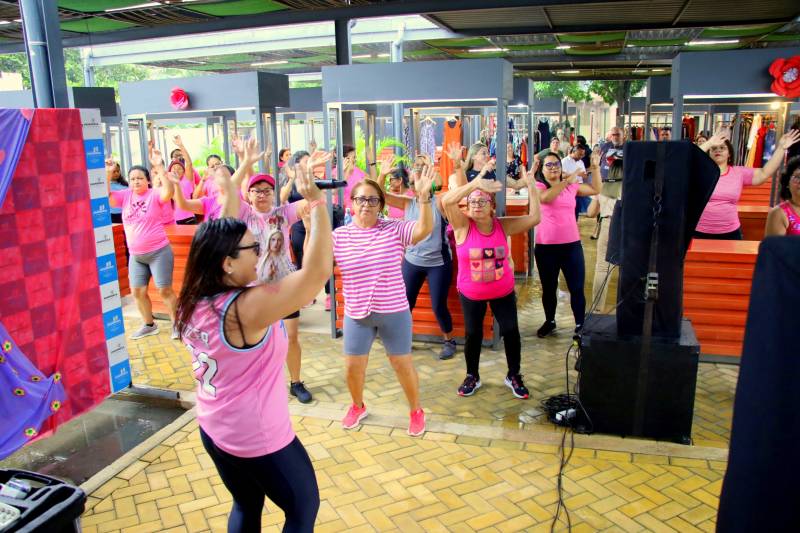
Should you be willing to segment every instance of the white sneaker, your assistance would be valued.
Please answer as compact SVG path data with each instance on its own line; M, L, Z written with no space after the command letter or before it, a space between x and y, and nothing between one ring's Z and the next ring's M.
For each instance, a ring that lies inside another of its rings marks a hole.
M140 329L133 333L130 337L133 340L141 339L141 338L152 335L157 335L159 332L158 326L154 323L153 325L149 326L145 324Z

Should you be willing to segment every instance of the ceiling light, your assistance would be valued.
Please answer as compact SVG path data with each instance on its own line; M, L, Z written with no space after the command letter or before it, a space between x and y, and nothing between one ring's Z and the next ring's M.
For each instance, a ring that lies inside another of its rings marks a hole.
M106 9L105 12L114 12L130 10L145 8L152 7L160 7L162 4L159 2L149 2L141 4L124 7Z
M252 63L251 65L252 67L265 66L276 65L287 64L290 62L287 60L278 60L274 61L269 61Z
M18 19L14 19L14 22L21 23L24 21L20 18Z
M556 74L576 74L580 73L580 70L563 70L558 72L553 72Z
M735 44L739 43L739 39L721 39L719 40L696 40L686 43L687 46L701 46L716 45Z
M647 69L635 69L631 72L636 73L646 73L648 72Z
M364 54L356 55L352 56L352 59L360 59L381 58L386 58L390 57L390 53L382 53L378 54Z
M781 107L781 103L776 101L777 102L772 102L770 105L770 109L776 110L780 108Z
M656 69L651 69L653 73L654 72L664 72L665 70L666 69L658 68L654 68Z
M571 49L570 48L572 47L569 45L560 45L556 46L556 49L561 50Z
M6 25L11 24L11 21L5 20L0 20L0 25Z
M180 59L179 61L186 63L195 64L205 64L205 62L204 61L200 61L188 59Z
M632 44L626 44L627 49L628 48L633 48L637 46L633 44Z
M486 47L488 48L483 48L469 49L468 52L471 53L480 53L501 52L506 52L509 50L508 49L496 47Z

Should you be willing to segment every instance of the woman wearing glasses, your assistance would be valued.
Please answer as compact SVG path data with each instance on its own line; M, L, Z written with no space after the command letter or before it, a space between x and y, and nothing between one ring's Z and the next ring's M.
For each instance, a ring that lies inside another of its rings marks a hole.
M412 336L412 322L401 269L405 248L424 240L432 232L431 184L434 171L429 166L418 179L416 188L420 214L418 221L379 219L378 215L386 205L383 187L368 177L351 189L352 223L335 229L333 236L334 257L341 271L345 304L344 331L344 347L347 383L353 402L342 422L344 429L356 428L367 415L367 408L363 401L363 390L369 353L376 334L380 336L392 366L405 393L411 410L408 435L421 436L425 430L425 416L420 406L418 377L411 358Z
M592 184L578 183L577 172L564 175L559 155L551 152L543 157L541 171L536 174L536 186L541 196L542 220L535 233L535 259L542 286L542 300L546 320L536 333L542 339L556 330L555 318L559 272L563 272L570 294L570 301L577 333L583 324L586 303L584 294L585 262L577 222L574 215L577 196L590 196L600 194L601 180L592 180ZM591 159L590 173L594 176L599 176L600 153L594 152Z
M779 235L800 235L800 155L789 160L780 181L780 197L783 201L771 210L767 218L766 227L766 236Z
M486 165L476 178L444 194L442 201L446 216L454 230L458 265L457 286L462 306L466 330L465 351L467 374L457 393L462 396L470 396L481 386L479 364L483 333L483 322L488 304L498 322L505 346L508 369L504 382L512 391L515 397L524 399L530 396L520 374L521 346L514 289L514 276L509 264L508 236L528 231L540 221L539 195L528 179L527 172L521 167L523 180L527 183L530 198L528 215L511 217L495 217L493 194L501 189L502 183L486 177ZM462 212L458 202L467 197L467 212Z
M238 192L248 171L263 157L264 153L260 151L254 138L245 143L245 151L239 168L230 181L230 187L224 194L232 200L225 205L225 215L238 218L245 222L264 252L257 266L257 272L259 281L273 283L279 281L290 270L270 268L278 264L291 265L288 248L290 227L299 221L307 209L307 202L302 200L275 206L275 181L273 177L265 174L258 174L248 179L246 197L248 203L242 204ZM301 403L308 403L312 401L312 394L308 391L300 377L302 353L299 337L299 320L300 312L299 307L282 318L288 335L288 345L287 364L290 376L290 394L298 398ZM313 166L325 163L331 156L326 153L318 153L312 158L306 158L304 166L295 168L295 176L308 173ZM276 231L282 235L279 249L274 250L270 237ZM278 255L278 261L272 260Z
M719 168L720 178L701 216L694 233L695 238L706 239L739 240L743 239L737 207L743 186L756 186L763 183L778 170L787 150L800 140L800 132L792 130L783 135L777 144L774 154L762 168L752 168L732 165L734 151L729 139L729 131L721 130L700 147L709 154Z
M228 217L210 221L199 226L191 244L178 310L180 337L191 353L197 386L197 414L202 442L234 500L228 523L228 531L259 531L265 495L285 512L285 531L312 532L319 505L319 490L310 458L292 429L284 383L283 365L287 355L287 335L281 318L299 308L318 292L330 274L332 261L330 221L322 194L308 173L297 177L297 188L309 203L311 227L306 266L274 283L258 284L256 271L261 245L243 221ZM229 201L235 198L231 184L222 182Z

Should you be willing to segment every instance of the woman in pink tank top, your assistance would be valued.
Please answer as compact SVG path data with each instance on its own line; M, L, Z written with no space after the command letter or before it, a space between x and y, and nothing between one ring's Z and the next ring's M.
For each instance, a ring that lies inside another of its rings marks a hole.
M297 178L297 189L309 200L311 224L310 236L304 268L289 274L275 283L256 284L260 245L243 221L226 217L202 223L193 238L178 306L178 334L191 352L194 373L197 380L197 414L202 442L233 498L228 527L229 532L259 531L265 495L285 512L285 531L312 532L319 505L319 492L312 464L304 448L291 429L283 371L289 342L281 319L312 299L330 276L333 256L330 220L321 191L315 186L312 174L304 174Z
M518 324L513 270L509 267L507 236L528 231L540 221L539 196L524 167L520 167L528 188L530 202L528 216L495 217L493 194L504 186L500 181L478 177L467 183L451 190L442 197L442 203L455 235L458 268L457 285L465 321L465 354L467 374L457 393L462 396L470 396L482 385L478 371L483 335L483 322L488 304L499 324L500 334L504 339L508 370L504 382L512 391L515 397L525 399L530 396L520 374L521 342ZM458 203L466 197L467 209L463 213Z
M783 201L772 209L767 217L766 228L766 236L779 235L800 235L800 156L790 159L780 181L780 197Z

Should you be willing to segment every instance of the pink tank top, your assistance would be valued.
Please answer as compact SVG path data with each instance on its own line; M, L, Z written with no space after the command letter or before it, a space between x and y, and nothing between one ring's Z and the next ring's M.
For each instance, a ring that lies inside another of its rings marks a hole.
M295 437L289 417L288 400L283 367L287 356L288 341L283 321L276 322L269 328L263 339L250 348L234 348L224 338L222 318L241 291L231 291L200 301L182 335L183 340L192 355L192 367L197 381L197 417L199 424L219 448L237 457L256 457L276 452L288 445Z
M459 292L468 298L474 300L487 300L499 298L506 296L514 290L514 278L508 262L507 240L499 219L494 218L492 234L486 235L480 233L474 221L470 220L468 234L464 242L456 247L457 251L458 266L457 287Z
M800 217L794 210L788 201L783 201L780 205L784 212L786 216L788 221L788 225L786 235L800 235Z

